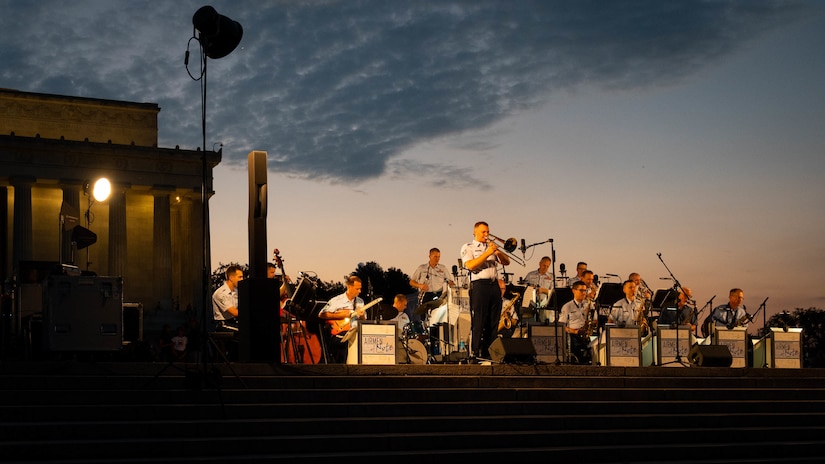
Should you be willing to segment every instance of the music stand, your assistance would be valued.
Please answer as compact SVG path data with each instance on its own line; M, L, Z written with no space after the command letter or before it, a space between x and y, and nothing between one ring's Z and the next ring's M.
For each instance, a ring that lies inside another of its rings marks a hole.
M672 288L668 288L666 289L657 289L652 300L652 308L660 311L664 308L676 306L676 295Z

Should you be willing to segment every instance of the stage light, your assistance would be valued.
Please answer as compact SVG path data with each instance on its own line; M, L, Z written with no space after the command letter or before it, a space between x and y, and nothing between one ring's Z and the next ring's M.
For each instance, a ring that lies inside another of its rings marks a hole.
M93 189L93 196L96 201L101 202L106 200L109 196L111 192L111 185L109 180L105 178L99 178L95 183Z
M240 23L236 22L225 16L221 15L212 7L207 5L197 10L193 16L192 21L195 28L200 33L198 39L203 49L206 56L213 59L219 59L229 54L237 47L241 40L243 35L243 29Z

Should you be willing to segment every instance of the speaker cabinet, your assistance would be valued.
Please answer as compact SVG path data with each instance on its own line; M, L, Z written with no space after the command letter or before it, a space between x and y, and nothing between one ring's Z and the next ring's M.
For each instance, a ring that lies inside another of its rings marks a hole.
M695 345L691 350L688 357L690 364L702 367L730 367L732 363L732 356L727 346L723 345Z
M239 296L239 360L243 362L257 362L276 363L280 361L280 296L279 281L275 279L250 277L239 282Z
M534 363L536 355L536 351L530 338L498 338L489 346L489 353L494 363L507 363L530 364Z

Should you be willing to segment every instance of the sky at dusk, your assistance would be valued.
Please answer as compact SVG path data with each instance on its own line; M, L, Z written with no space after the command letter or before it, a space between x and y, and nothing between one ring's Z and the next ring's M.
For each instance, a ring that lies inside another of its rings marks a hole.
M638 271L652 289L671 287L673 277L692 290L698 305L726 303L729 288L741 287L751 315L767 297L766 312L825 306L825 180L825 4L813 1L292 1L234 0L208 3L244 27L241 45L226 57L207 61L206 147L223 148L223 161L214 171L214 197L210 200L212 269L229 262L248 263L247 154L253 150L267 151L269 199L267 247L280 250L287 273L310 272L325 281L339 282L361 263L370 261L411 274L437 246L448 269L457 261L462 243L472 240L472 224L483 219L497 237L526 239L525 266L508 265L515 281L537 267L540 257L555 253L554 271L585 260L602 281L618 282ZM192 14L205 3L186 1L0 1L3 38L0 42L0 87L24 91L159 104L159 146L192 149L202 146L201 88L184 67L184 52L190 50L189 72L198 76L200 48L193 38Z

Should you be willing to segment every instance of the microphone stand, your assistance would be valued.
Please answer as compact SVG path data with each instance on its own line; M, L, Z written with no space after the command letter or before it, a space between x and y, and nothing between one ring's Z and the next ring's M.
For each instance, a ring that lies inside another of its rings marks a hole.
M558 293L556 290L555 270L556 260L553 238L548 240L551 246L551 274L553 281L553 294L552 292L554 319L554 345L556 359L553 363L557 366L563 364L559 357L559 322L560 310L558 306ZM547 324L549 327L549 321L545 321Z
M676 335L675 339L676 347L676 355L673 361L662 364L662 366L674 363L678 363L686 367L686 363L681 360L679 337L680 315L677 311L676 318ZM662 253L657 253L658 258L670 275L674 283L674 287L677 291L677 300L678 298L678 292L685 293L677 278L673 274L668 267L662 258Z
M713 311L713 301L717 295L713 295L708 302L706 302L702 309L697 312L696 311L694 306L694 308L695 314L696 312L696 316L695 320L697 321L696 332L695 334L698 338L699 329L700 331L700 326L704 324L705 323L699 324L699 317L704 311L706 307L709 307L711 312Z

